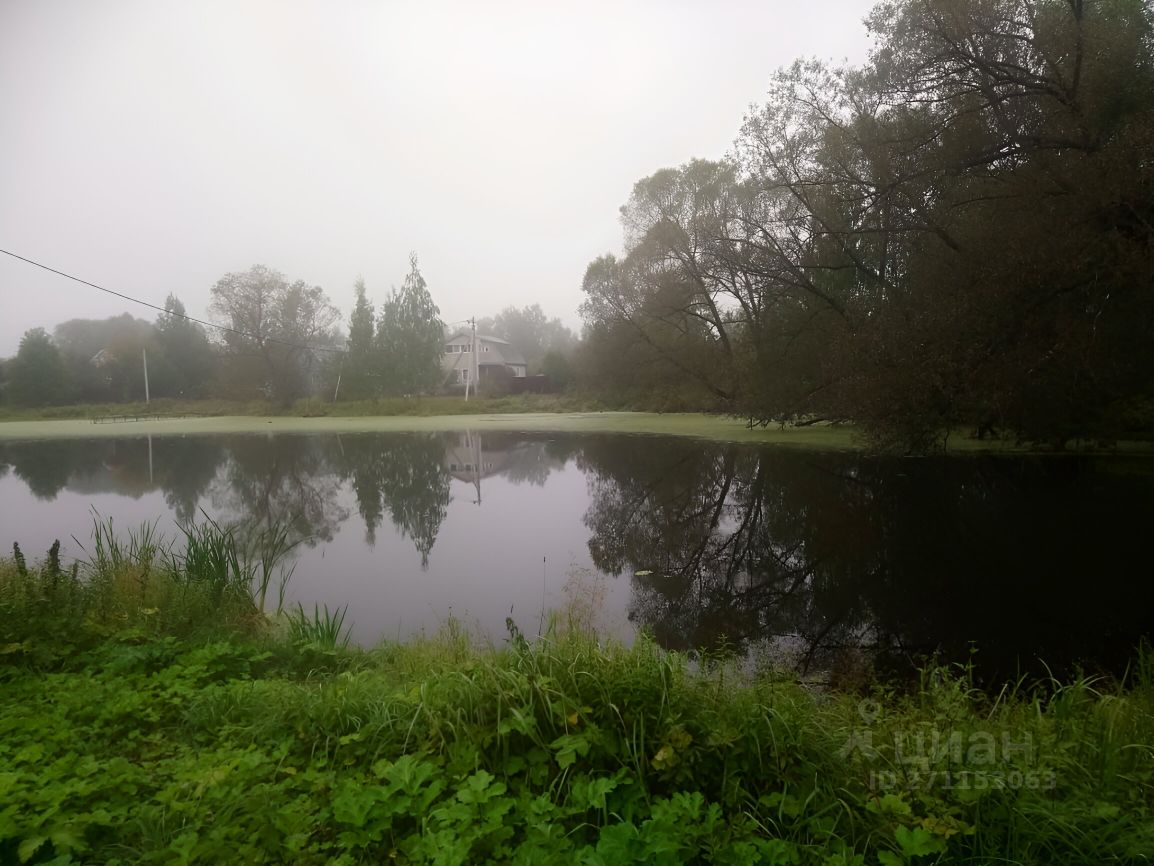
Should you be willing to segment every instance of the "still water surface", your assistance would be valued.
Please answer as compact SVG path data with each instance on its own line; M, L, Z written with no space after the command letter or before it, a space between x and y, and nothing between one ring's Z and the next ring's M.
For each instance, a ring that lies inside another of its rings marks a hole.
M176 436L0 443L0 544L19 542L30 558L60 538L67 554L83 558L94 510L123 528L154 521L172 538L177 524L210 516L219 521L289 520L298 539L288 601L347 606L355 640L364 644L436 631L451 615L499 641L510 615L525 633L536 634L543 609L596 606L601 629L627 639L644 627L666 648L757 650L811 672L859 664L863 652L880 666L905 665L933 651L946 660L975 660L981 674L996 678L1041 669L1040 659L1060 674L1080 663L1095 671L1119 671L1140 639L1154 634L1154 579L1149 544L1154 525L1154 472L1141 464L1079 458L898 458L788 450L647 436L460 432L396 434Z

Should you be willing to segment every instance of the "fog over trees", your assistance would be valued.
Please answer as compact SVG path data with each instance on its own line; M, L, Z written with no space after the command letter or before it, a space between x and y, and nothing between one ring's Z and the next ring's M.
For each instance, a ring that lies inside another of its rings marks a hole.
M223 276L212 288L209 328L190 318L181 300L171 293L154 323L125 314L102 320L73 319L56 326L51 337L41 327L28 332L17 357L0 363L0 396L11 405L31 407L69 403L133 402L143 400L146 355L151 397L195 399L209 397L240 400L265 399L284 406L302 397L353 400L436 394L445 386L441 360L447 327L413 253L402 287L390 289L378 311L362 278L354 284L354 305L347 321L347 337L341 330L340 313L325 290L300 280L290 282L282 273L263 265ZM508 307L492 318L477 320L480 329L524 346L534 372L551 371L559 386L571 384L570 358L578 338L556 318L549 319L538 304L521 309Z

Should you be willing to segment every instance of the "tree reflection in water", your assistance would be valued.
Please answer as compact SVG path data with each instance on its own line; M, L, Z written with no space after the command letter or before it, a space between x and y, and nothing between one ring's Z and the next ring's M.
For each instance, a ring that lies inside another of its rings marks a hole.
M224 437L229 456L223 471L212 488L211 497L214 508L244 531L256 533L275 523L289 528L288 542L312 546L321 541L331 541L337 528L350 514L339 500L341 479L332 467L330 437L280 435L276 436L244 436Z
M828 665L847 648L868 648L882 666L920 662L935 652L945 661L974 661L979 676L1004 677L1022 671L1069 670L1080 662L1115 671L1130 659L1138 639L1153 632L1154 587L1138 574L1144 560L1144 534L1154 522L1154 504L1148 480L1108 472L1109 464L1077 459L944 458L911 460L662 441L617 439L590 440L579 457L589 476L591 504L586 517L594 563L607 573L634 575L630 618L650 629L660 643L669 648L747 650L753 642L774 639L799 645L798 666Z
M137 498L153 490L162 490L166 502L179 522L189 521L197 515L198 506L227 456L219 439L208 437L140 437L92 440L75 439L0 443L0 466L11 466L16 476L22 479L36 498L51 501L64 489L83 494L111 493Z
M337 463L342 477L352 481L360 514L365 523L367 544L375 545L377 530L387 512L394 527L404 537L410 537L421 555L422 567L427 568L429 556L446 515L450 498L449 477L443 464L446 447L443 437L432 434L357 434L337 437Z

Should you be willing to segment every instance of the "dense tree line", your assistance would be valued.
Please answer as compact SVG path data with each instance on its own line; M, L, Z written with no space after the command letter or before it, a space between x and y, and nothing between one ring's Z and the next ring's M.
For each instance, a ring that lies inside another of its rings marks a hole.
M31 329L23 336L17 354L4 364L4 395L7 402L20 406L47 406L78 402L114 402L143 400L146 362L151 396L162 397L196 398L206 396L217 372L219 359L202 326L185 318L184 305L173 295L168 296L164 311L153 324L126 314L102 320L73 319L57 325L51 336L42 328Z
M1154 68L1151 6L1135 0L897 0L877 5L868 20L876 45L867 64L847 69L804 60L775 75L766 102L747 117L730 157L663 170L637 183L624 209L625 254L602 256L589 266L585 280L586 376L606 386L650 392L672 388L763 422L819 418L856 420L882 441L922 448L960 424L1058 443L1072 437L1121 435L1149 424L1154 395Z
M57 326L51 335L39 327L26 333L16 356L0 364L0 398L19 407L143 400L146 355L151 397L265 399L287 404L300 397L319 395L346 400L435 393L445 384L440 362L447 330L414 255L401 289L391 291L378 311L369 299L364 280L358 280L346 338L340 331L338 311L322 288L299 281L290 282L282 273L261 265L223 276L212 288L210 311L219 327L211 330L188 318L182 301L170 294L164 312L153 323L125 314L102 320L73 319ZM505 338L524 353L531 373L547 373L560 388L574 381L570 361L578 339L558 318L549 319L538 304L522 308L508 307L493 317L478 320L479 332Z
M351 318L347 342L339 330L339 313L324 290L261 265L223 276L212 288L210 312L218 327L210 330L188 318L182 301L169 294L164 311L153 323L124 314L103 320L72 319L57 326L51 336L41 327L26 332L16 355L0 366L0 390L6 402L20 406L42 406L81 402L141 401L145 396L145 367L151 397L187 398L218 397L241 399L263 398L284 404L323 391L330 395L342 373L350 381L345 396L427 393L441 386L440 360L443 324L413 257L411 271L399 292L393 291L376 319L365 297L364 283L358 283L358 301Z

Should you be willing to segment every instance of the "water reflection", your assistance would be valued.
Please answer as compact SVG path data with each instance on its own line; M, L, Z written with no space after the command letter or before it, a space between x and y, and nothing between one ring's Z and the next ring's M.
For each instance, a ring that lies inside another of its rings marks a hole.
M366 544L375 547L377 531L387 513L395 530L404 538L410 538L421 555L422 567L427 568L429 556L446 515L450 498L448 477L443 467L446 444L440 437L430 434L361 434L336 437L337 450L333 456L337 477L351 481L360 515L364 521Z
M481 625L498 634L510 607L550 594L540 570L549 557L618 577L614 603L667 648L744 650L771 640L803 669L828 668L845 652L867 647L881 665L908 663L936 650L946 659L965 660L976 645L980 673L1000 677L1035 668L1040 657L1060 672L1080 661L1107 671L1123 666L1140 636L1151 634L1154 594L1143 543L1154 522L1154 478L1111 471L1117 464L1079 459L892 459L772 450L647 437L537 435L464 432L447 434L348 434L337 436L154 437L0 444L0 500L6 525L37 533L17 520L28 503L120 497L151 503L157 493L176 523L196 519L201 511L252 527L278 521L290 524L294 539L305 543L296 577L332 605L351 600L332 593L356 593L358 615L419 619L408 607L445 609L417 592L443 591L454 609L491 610ZM52 524L43 538L11 537L32 550L87 528ZM360 574L352 588L339 581L345 571ZM414 564L402 565L406 545Z
M915 663L936 650L947 661L973 660L980 675L999 678L1043 670L1040 660L1065 673L1078 661L1100 670L1119 670L1131 657L1138 639L1154 629L1154 585L1150 582L1144 539L1154 523L1154 490L1148 478L1111 474L1109 464L1077 459L892 459L747 450L674 443L657 450L637 442L587 446L581 457L590 471L593 500L586 518L595 563L606 572L635 574L631 616L649 626L664 645L687 649L724 645L740 649L768 638L793 637L800 666L829 665L847 648L870 647L881 664Z
M648 626L667 647L743 650L753 641L792 636L802 643L801 667L808 667L819 651L876 641L865 590L873 581L880 564L868 523L870 491L850 473L842 473L837 456L809 458L795 454L678 442L657 450L640 441L626 445L591 446L582 454L591 475L593 500L585 521L593 533L590 544L596 566L613 574L635 574L631 618Z
M137 498L150 491L163 490L166 503L178 520L187 521L196 516L198 507L225 458L225 449L218 440L201 437L141 437L126 439L92 440L55 440L21 443L0 443L0 478L9 469L26 484L29 492L37 499L52 501L63 490L92 495L106 493Z

